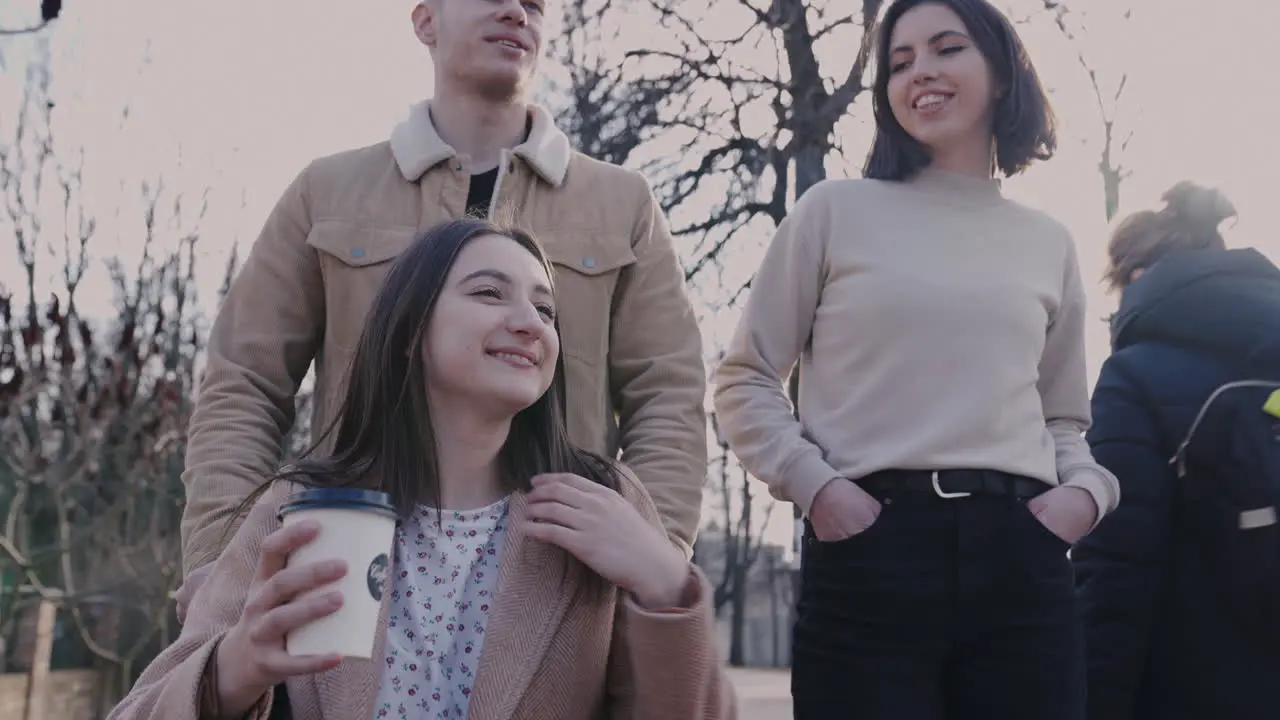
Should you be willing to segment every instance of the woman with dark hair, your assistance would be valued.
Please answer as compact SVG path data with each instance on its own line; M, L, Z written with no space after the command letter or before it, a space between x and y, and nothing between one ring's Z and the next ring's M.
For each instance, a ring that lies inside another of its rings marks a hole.
M1055 150L1054 121L1045 93L1012 24L984 0L898 0L889 7L879 29L873 92L877 131L862 180L826 180L807 191L779 229L761 266L731 348L717 371L715 401L725 438L746 467L805 513L802 580L794 637L792 687L796 718L1081 720L1084 707L1084 660L1067 550L1120 501L1116 480L1094 461L1081 435L1090 422L1084 343L1085 297L1072 238L1061 223L1003 197L996 173L1012 176ZM796 414L781 386L799 361L800 381Z
M1087 641L1089 720L1199 720L1273 718L1280 707L1280 613L1280 532L1275 509L1280 497L1280 445L1276 444L1279 421L1261 412L1266 397L1280 385L1280 269L1254 248L1228 249L1219 227L1237 211L1221 192L1182 181L1164 194L1164 208L1133 213L1116 226L1110 241L1106 283L1123 294L1112 322L1112 353L1101 370L1092 400L1095 423L1086 436L1098 460L1118 477L1126 500L1072 552ZM1256 482L1271 501L1247 502L1251 493L1241 482ZM1236 403L1247 403L1237 425L1221 412ZM1271 612L1246 612L1261 601ZM1191 461L1170 463L1176 455Z
M476 219L446 223L421 236L397 259L376 296L350 367L350 381L337 416L334 450L327 457L306 457L264 486L192 607L179 639L150 665L111 717L121 719L265 718L285 706L295 720L327 718L632 718L656 720L735 717L733 697L718 668L708 581L666 538L655 508L639 482L624 467L570 445L564 420L564 375L549 262L531 236ZM384 593L372 660L288 655L283 638L292 630L336 611L343 598L316 591L346 574L340 561L287 565L290 554L316 538L320 528L301 521L283 528L276 512L296 489L357 488L388 493L398 513L389 592Z

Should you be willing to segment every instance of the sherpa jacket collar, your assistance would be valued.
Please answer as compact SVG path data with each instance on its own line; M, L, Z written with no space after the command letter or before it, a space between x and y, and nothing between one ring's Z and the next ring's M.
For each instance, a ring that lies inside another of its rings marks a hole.
M390 138L390 146L400 172L407 181L415 182L433 166L459 155L457 151L444 142L435 129L428 110L431 101L422 101L411 106L408 116L394 128ZM568 137L555 126L554 120L548 111L540 105L531 104L528 109L532 119L532 128L526 141L512 150L513 154L522 158L549 184L558 187L563 183L567 173L571 156L571 149Z

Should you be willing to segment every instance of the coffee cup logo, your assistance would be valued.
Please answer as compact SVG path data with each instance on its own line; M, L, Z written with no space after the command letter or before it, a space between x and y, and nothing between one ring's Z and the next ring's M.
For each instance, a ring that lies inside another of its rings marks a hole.
M377 602L381 602L384 590L387 574L389 562L388 555L384 553L379 555L373 559L368 568L366 576L368 590L372 598Z

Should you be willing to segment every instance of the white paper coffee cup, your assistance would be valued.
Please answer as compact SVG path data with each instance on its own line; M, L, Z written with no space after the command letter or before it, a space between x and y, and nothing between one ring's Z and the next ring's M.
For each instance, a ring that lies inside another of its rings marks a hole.
M305 594L303 598L338 590L344 598L343 606L332 614L298 628L286 636L286 651L294 656L336 653L348 658L371 658L383 594L388 591L388 567L393 545L396 518L390 496L386 493L357 489L308 489L290 498L280 509L280 519L286 527L304 520L316 522L320 527L318 537L289 556L288 566L296 566L341 558L347 562L347 574L341 579Z

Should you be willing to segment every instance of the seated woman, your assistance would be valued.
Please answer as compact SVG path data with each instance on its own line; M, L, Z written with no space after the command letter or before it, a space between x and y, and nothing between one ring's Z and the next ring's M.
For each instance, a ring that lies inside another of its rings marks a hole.
M736 717L735 702L715 651L710 588L704 576L667 540L650 498L627 469L569 445L564 418L564 380L549 261L530 235L477 220L461 220L434 227L408 248L388 271L355 352L331 455L301 461L266 484L192 607L180 638L154 661L110 717L118 720L268 717L286 701L295 720L347 718L709 719ZM287 654L283 640L290 631L335 611L341 599L312 591L343 576L347 569L322 563L287 566L287 556L316 537L319 529L303 521L283 529L276 511L294 490L354 486L388 492L398 512L391 589L384 595L373 660Z

